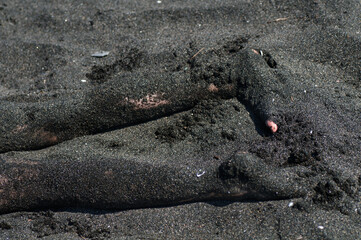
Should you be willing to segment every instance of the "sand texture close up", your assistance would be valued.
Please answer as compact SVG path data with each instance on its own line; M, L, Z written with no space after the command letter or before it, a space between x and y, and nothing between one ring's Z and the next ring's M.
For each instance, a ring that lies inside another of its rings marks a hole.
M300 1L269 0L183 1L94 1L18 1L0 1L0 239L338 239L361 239L361 48L361 3L355 0L339 1L334 0Z

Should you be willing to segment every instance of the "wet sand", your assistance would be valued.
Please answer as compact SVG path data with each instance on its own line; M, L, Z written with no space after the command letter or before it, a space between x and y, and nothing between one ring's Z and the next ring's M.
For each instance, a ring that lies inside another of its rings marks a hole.
M44 1L2 1L0 7L0 146L0 239L309 239L358 239L361 235L361 172L360 149L361 145L360 110L360 5L358 1L293 1L267 1L188 1L184 2L148 1L126 1L112 2L94 1L55 3ZM110 52L107 56L95 58L92 54L103 51Z

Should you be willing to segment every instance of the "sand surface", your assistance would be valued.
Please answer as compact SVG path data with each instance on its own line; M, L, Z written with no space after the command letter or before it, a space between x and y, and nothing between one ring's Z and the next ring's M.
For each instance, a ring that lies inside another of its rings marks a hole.
M256 1L164 1L16 1L0 1L0 239L359 239L361 235L361 75L361 47L360 2L355 0L284 1L280 0ZM266 121L276 124L278 129L268 129Z

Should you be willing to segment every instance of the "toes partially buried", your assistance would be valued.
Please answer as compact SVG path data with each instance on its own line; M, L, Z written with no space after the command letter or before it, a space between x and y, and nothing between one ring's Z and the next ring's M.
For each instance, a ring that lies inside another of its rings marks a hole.
M270 120L266 120L265 125L266 123L266 125L273 133L277 132L278 128L277 124L274 122Z

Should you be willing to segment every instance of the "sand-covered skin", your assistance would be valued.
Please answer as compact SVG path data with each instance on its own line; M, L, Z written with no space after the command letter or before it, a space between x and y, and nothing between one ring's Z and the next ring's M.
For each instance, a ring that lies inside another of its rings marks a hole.
M0 239L137 239L141 238L176 239L356 239L361 236L360 206L361 166L360 157L361 139L360 118L360 3L356 1L271 1L170 1L83 1L72 1L53 3L46 1L2 1L0 5L0 147ZM109 51L109 56L94 59L91 55L100 51Z

